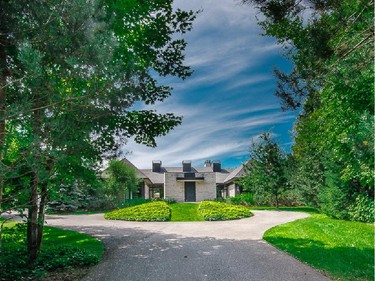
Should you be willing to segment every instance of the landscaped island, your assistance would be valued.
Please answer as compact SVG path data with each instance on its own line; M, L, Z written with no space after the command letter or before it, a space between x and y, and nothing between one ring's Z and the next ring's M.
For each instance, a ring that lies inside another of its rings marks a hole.
M139 221L200 221L204 220L209 221L228 220L239 219L252 216L253 215L249 209L243 206L227 204L227 203L208 201L204 201L199 204L184 203L182 204L174 204L168 205L166 202L160 201L146 203L139 205L120 209L104 214L105 219Z

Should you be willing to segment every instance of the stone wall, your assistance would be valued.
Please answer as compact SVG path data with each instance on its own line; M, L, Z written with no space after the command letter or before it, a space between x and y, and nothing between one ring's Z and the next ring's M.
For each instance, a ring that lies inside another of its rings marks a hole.
M180 181L176 181L176 179L177 173L165 173L164 176L164 197L166 198L170 198L174 199L178 202L184 202L185 200L184 195L185 197L184 190L184 182Z
M233 197L239 194L239 190L235 183L230 183L232 184L228 185L228 196Z
M196 201L199 202L205 200L212 200L216 198L216 178L215 173L204 173L204 181L197 181L196 184Z
M185 185L184 181L177 181L176 178L179 173L164 173L164 194L165 198L172 198L179 202L185 202ZM216 178L214 173L204 173L204 180L196 180L196 201L199 202L205 200L211 200L216 198Z

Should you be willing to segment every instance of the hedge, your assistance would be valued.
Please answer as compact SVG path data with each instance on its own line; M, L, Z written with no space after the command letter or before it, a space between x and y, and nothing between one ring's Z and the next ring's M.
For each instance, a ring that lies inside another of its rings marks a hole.
M209 201L204 201L199 204L198 213L203 219L207 221L230 220L243 218L247 217L251 217L253 215L249 209L243 206L235 205L224 203Z
M119 220L136 221L169 221L171 217L171 210L167 203L160 201L155 202L147 203L144 204L120 209L104 214L105 219Z

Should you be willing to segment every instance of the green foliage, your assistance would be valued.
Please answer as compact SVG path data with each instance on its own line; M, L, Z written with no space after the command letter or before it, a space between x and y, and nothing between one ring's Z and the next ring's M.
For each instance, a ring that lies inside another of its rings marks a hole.
M302 212L312 214L320 214L320 212L316 209L312 207L308 207L304 206L300 207L279 207L279 208L267 206L252 206L248 209L253 210L272 210L283 211Z
M136 110L134 104L152 104L163 101L172 93L172 88L158 83L159 77L172 76L184 79L190 76L192 72L189 67L184 65L184 55L186 43L180 36L190 30L195 16L195 12L173 9L171 1L88 1L76 0L65 3L56 0L46 1L20 1L3 1L0 13L0 103L0 205L2 209L27 208L29 228L28 243L31 261L36 258L42 236L45 208L51 197L58 197L55 193L79 180L89 183L96 180L96 174L103 159L113 158L121 152L120 147L132 136L136 142L150 146L156 146L156 137L164 135L181 123L182 118L171 113L160 114L154 110Z
M106 198L104 194L104 190L102 182L98 182L94 184L88 184L82 181L77 180L72 184L67 186L62 184L59 189L54 191L50 196L50 200L48 203L46 211L49 213L59 213L79 211L84 211L107 210L113 208L113 206Z
M319 209L324 213L331 217L339 219L349 219L348 215L347 210L348 212L349 201L346 196L345 192L342 189L335 185L329 185L331 186L324 185L320 190L318 195L319 203Z
M121 220L136 221L169 221L171 217L171 209L166 202L159 201L155 202L147 203L131 207L121 209L110 212L104 215L105 219Z
M248 192L244 192L234 197L227 197L225 201L230 204L241 205L249 206L254 204L254 199L252 194Z
M283 109L301 109L294 128L294 140L295 144L292 148L296 162L294 172L289 175L288 182L295 189L300 191L300 200L306 204L319 208L328 215L338 218L358 219L363 220L358 216L350 216L348 206L354 206L356 198L360 194L367 198L374 197L374 106L374 67L373 63L374 33L373 20L374 16L373 1L369 0L361 1L352 0L334 1L305 1L243 0L244 3L254 3L264 16L259 22L266 35L275 37L285 48L285 56L292 61L293 69L289 74L276 69L275 73L279 80L276 94L281 100Z
M245 190L249 191L254 195L254 199L257 204L267 204L274 203L276 207L280 204L280 199L283 194L289 187L287 184L286 169L286 156L276 142L272 140L270 133L262 133L259 138L259 142L253 142L250 148L250 158L245 167L247 171L247 174L240 181Z
M274 227L266 232L263 238L268 242L280 249L287 252L298 259L318 269L323 271L329 276L336 280L351 281L374 280L374 229L372 224L368 224L362 223L331 219L324 215L318 215L316 214L311 217Z
M63 230L50 227L46 227L45 232L45 239L40 254L33 264L29 264L26 243L26 225L21 223L13 224L5 224L3 235L3 246L1 258L2 268L1 280L28 280L47 275L48 277L48 272L52 272L58 270L70 268L80 268L97 264L103 255L104 249L103 244L99 241L87 235L72 231Z
M374 205L374 200L365 196L361 194L356 197L355 203L353 203L350 207L349 205L349 209L348 213L351 220L357 221L361 222L374 223L374 212L375 214Z
M203 221L202 217L198 215L198 209L199 205L194 203L182 203L180 204L173 204L170 206L171 210L171 221L179 222L196 221Z
M152 202L152 200L151 199L139 198L135 198L133 199L125 200L125 201L118 204L117 207L117 208L122 209L120 208L125 208L139 205Z
M204 201L199 204L198 211L199 216L203 217L204 220L209 221L230 220L243 218L252 216L253 215L249 210L249 209L244 206L240 206L217 202L209 201Z
M104 194L108 202L112 203L113 206L115 206L122 202L126 201L127 199L131 199L131 194L137 190L139 186L140 182L133 167L120 160L111 160L108 167L105 171L103 188L104 186Z
M162 198L161 200L165 202L168 204L175 204L177 202L176 199L172 198ZM157 199L155 200L157 201L161 199L156 198L153 198L155 199L151 199L153 200Z

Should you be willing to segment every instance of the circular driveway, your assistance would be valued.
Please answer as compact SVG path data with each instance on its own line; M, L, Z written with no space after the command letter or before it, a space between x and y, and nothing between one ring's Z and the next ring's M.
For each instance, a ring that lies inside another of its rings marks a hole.
M305 213L273 211L253 211L254 217L239 220L216 222L136 222L105 220L103 214L64 216L47 216L47 225L76 230L90 234L104 242L106 249L105 257L99 265L92 269L83 280L88 281L122 281L126 280L133 281L151 280L156 281L193 281L197 280L260 281L300 281L326 281L330 280L315 270L273 247L262 239L264 232L271 227L309 216Z

